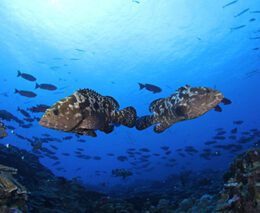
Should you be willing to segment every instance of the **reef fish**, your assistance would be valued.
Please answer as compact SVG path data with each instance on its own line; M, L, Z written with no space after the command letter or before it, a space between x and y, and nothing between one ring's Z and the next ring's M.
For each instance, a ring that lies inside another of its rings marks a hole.
M140 90L144 88L149 91L153 92L154 93L158 93L162 91L163 90L159 87L151 84L146 84L138 83L140 88Z
M128 177L133 175L133 173L129 170L125 169L121 168L123 169L113 169L112 171L112 175L115 177L122 177L122 179L126 179Z
M67 132L72 132L80 134L85 135L96 137L96 133L95 130L99 130L104 132L108 134L114 130L114 124L121 124L128 127L134 127L136 119L136 112L135 108L131 107L127 107L119 111L119 105L117 101L112 97L108 96L103 96L92 90L88 89L80 89L71 95L57 102L52 106L48 109L42 117L39 123L43 126L49 128L60 130Z
M222 6L224 7L221 8L225 8L236 3L237 2L239 1L237 0L233 0L235 1L232 1Z
M57 89L58 88L54 85L50 84L40 84L36 83L35 88L35 89L40 88L41 89L48 90L52 91Z
M26 108L32 112L36 113L41 112L45 112L49 107L50 109L50 106L43 104L39 104L30 108Z
M229 104L232 102L225 98L224 98L223 94L217 90L205 87L192 87L187 85L179 88L174 94L173 93L170 97L157 99L150 104L149 111L154 114L151 115L143 116L137 119L136 123L136 127L138 130L142 130L154 124L156 124L153 130L157 133L161 133L172 125L177 122L196 118L204 114L210 110L218 106L221 101L225 104Z
M21 73L18 69L17 73L18 71L17 76L17 77L21 77L25 79L25 80L32 81L36 81L36 78L35 77L31 75L26 73Z
M17 109L17 111L18 111L25 117L30 118L31 117L29 113L25 110L20 108L19 106Z
M17 93L21 95L26 97L33 98L37 96L37 94L31 91L21 90L19 90L15 89L15 93Z
M249 8L248 8L246 9L245 9L234 16L235 18L240 16L249 11Z

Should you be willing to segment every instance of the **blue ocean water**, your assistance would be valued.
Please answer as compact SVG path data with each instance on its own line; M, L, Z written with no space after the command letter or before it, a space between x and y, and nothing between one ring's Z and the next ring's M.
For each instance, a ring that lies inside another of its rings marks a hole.
M97 131L98 137L79 136L86 142L79 142L75 134L48 129L41 126L35 120L30 128L22 128L14 121L4 123L14 126L14 130L8 130L8 137L1 140L1 144L7 144L28 150L40 156L41 162L49 168L57 175L71 179L76 177L85 183L96 185L105 182L112 185L118 183L128 184L137 180L161 180L171 174L186 170L197 171L205 169L225 170L232 158L249 147L254 146L256 141L243 144L243 148L235 153L225 150L207 146L205 142L211 140L215 136L217 128L223 128L227 133L224 139L217 142L223 145L239 142L227 138L231 129L238 127L240 137L244 131L260 127L260 98L259 94L260 58L260 5L258 0L240 0L233 4L222 7L232 1L223 0L215 1L198 0L194 2L186 0L161 0L153 1L141 0L137 1L125 0L96 1L82 0L48 0L44 1L36 0L2 0L0 4L0 21L1 101L1 108L22 119L23 115L17 111L18 107L26 109L39 104L51 105L80 88L90 88L103 95L113 96L120 104L120 108L134 105L139 116L147 114L149 105L153 100L168 96L180 87L187 84L193 86L206 86L218 89L232 101L231 105L223 106L223 111L220 113L213 110L197 119L177 123L161 134L153 133L153 127L142 131L121 126L116 128L110 135ZM21 135L33 140L43 138L43 134L49 134L51 138L58 139L62 141L44 141L42 146L53 151L58 158L59 166L52 166L58 160L53 160L43 151L33 152L31 143L16 136ZM59 88L55 91L35 89L35 84L17 76L17 70L30 74L37 78L37 83L47 83L55 85ZM138 153L134 158L128 157L127 150L133 148L137 150L147 147L150 151L148 161L143 162ZM124 180L113 177L111 171L117 168L124 168L133 172L133 176ZM154 94L144 89L140 91L138 83L151 83L161 88L162 92ZM28 98L14 93L15 89L37 92L37 98ZM191 145L199 152L192 155L183 151L184 157L175 150L184 148ZM214 154L209 160L200 156L204 148L210 148ZM91 159L81 159L74 153L79 148L83 149L82 153L91 157ZM164 155L163 146L168 146L172 152L168 155ZM123 162L117 160L117 156L126 156L127 160ZM242 120L243 124L237 126L232 122ZM39 118L42 113L31 114ZM63 140L67 136L72 136L71 140ZM57 150L52 149L51 145L57 146ZM173 164L170 159L176 159ZM155 152L161 155L156 157ZM114 157L107 154L113 153Z

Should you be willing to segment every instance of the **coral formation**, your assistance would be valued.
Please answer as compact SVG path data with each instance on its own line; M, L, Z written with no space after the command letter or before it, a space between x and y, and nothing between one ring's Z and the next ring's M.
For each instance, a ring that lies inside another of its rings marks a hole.
M237 157L231 165L229 170L224 176L224 185L222 190L217 194L218 188L221 182L217 184L213 177L217 174L212 171L204 171L204 176L201 174L192 174L184 180L181 176L173 176L162 183L153 183L149 188L154 191L143 191L141 189L135 193L122 196L117 198L93 191L87 190L85 186L75 179L70 181L64 178L53 175L52 172L40 164L38 157L25 151L12 146L7 146L0 145L0 212L76 212L115 213L113 212L135 213L139 212L160 213L198 212L205 213L218 212L229 213L236 212L241 213L248 212L253 213L260 212L259 201L260 203L260 149L252 149ZM180 179L178 185L175 181ZM11 168L13 164L17 168ZM211 176L208 174L215 174Z
M238 156L235 160L231 165L229 170L224 177L226 182L223 189L220 193L221 197L218 202L216 209L217 211L226 212L248 212L253 213L260 212L260 149L253 149L248 151L242 155Z
M16 179L12 176L17 174L17 169L10 167L5 166L1 164L0 165L0 212L19 212L20 209L23 213L27 211L26 200L27 202L27 192L25 188L18 181L14 180Z

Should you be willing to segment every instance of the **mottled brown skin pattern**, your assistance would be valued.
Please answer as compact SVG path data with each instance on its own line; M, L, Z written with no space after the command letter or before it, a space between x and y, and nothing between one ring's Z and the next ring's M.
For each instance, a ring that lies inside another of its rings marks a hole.
M169 127L175 123L180 121L192 119L199 117L218 105L224 97L219 91L210 88L202 87L195 87L185 86L180 88L173 94L169 97L155 100L150 105L149 111L153 113L153 115L144 116L138 119L136 123L136 129L141 130L147 128L155 123L154 131L158 133L162 132Z
M122 110L118 111L119 105L117 101L113 98L109 96L103 96L90 89L83 89L77 91L73 94L55 103L52 107L48 109L40 121L40 124L46 127L60 130L70 132L74 132L79 134L83 134L95 137L96 135L95 130L99 130L108 133L112 132L114 128L114 123L118 123L124 125L128 127L132 127L135 125L136 115L136 110L132 107L128 107Z

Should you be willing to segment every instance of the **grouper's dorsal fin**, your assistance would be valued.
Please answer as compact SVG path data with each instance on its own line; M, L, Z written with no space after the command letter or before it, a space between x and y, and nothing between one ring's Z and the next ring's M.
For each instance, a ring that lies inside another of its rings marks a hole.
M78 90L77 91L77 92L86 97L104 97L95 91L91 89L80 89Z
M113 110L115 110L119 109L120 105L119 104L113 97L109 96L105 96L105 97L110 104L112 107L113 105Z
M152 102L151 103L149 107L149 111L152 112L156 112L159 105L161 105L165 99L163 98L159 98L161 99L157 99Z

